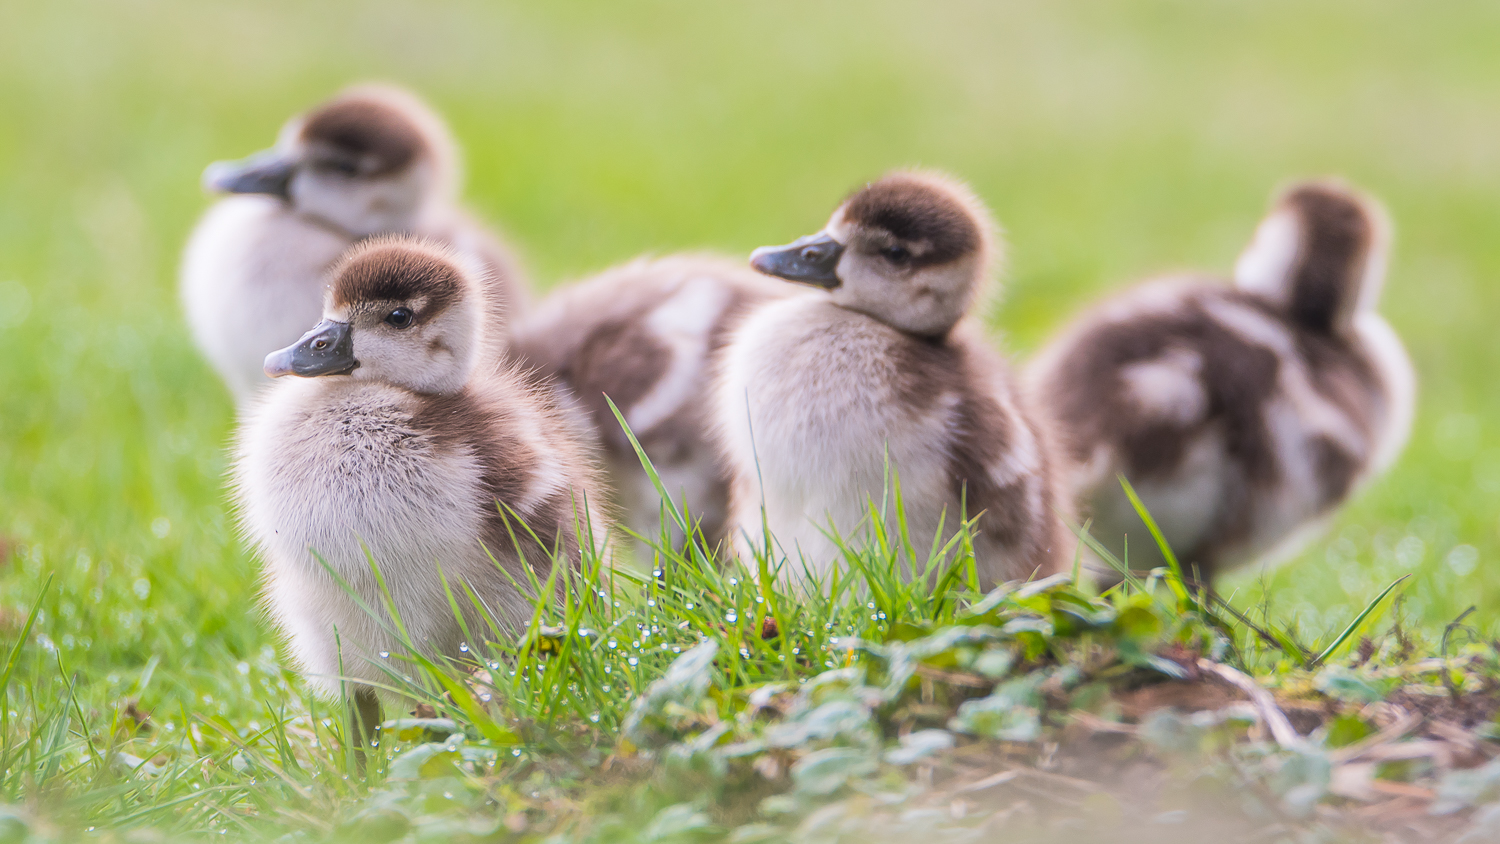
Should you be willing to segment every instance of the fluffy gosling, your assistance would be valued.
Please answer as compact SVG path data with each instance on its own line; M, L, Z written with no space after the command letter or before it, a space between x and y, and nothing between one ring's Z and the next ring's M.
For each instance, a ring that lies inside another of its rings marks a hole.
M1407 438L1414 405L1414 374L1397 334L1375 310L1386 271L1388 223L1377 203L1334 181L1296 183L1279 197L1235 267L1233 287L1195 278L1169 278L1126 292L1084 315L1048 346L1027 370L1028 385L1058 423L1073 467L1068 480L1082 514L1093 518L1092 534L1118 555L1128 533L1131 568L1146 569L1163 564L1161 555L1117 482L1118 474L1129 479L1187 572L1206 582L1224 570L1261 558L1284 558L1360 486L1392 464Z
M979 298L999 249L987 209L967 188L942 176L898 171L860 190L837 208L824 230L787 246L757 249L751 263L758 271L821 288L759 306L734 331L721 357L714 407L719 439L731 480L729 528L735 549L745 562L758 550L785 554L792 566L820 572L834 563L840 552L825 532L831 529L852 542L867 541L868 501L879 507L891 486L886 467L898 473L910 539L923 556L936 538L949 538L964 518L976 519L975 555L980 575L990 583L1057 571L1065 538L1056 508L1047 438L1025 411L1008 367L967 314ZM777 548L762 549L762 510Z
M266 605L312 686L332 696L348 680L367 729L378 709L372 689L404 665L384 657L407 652L370 561L376 563L412 647L428 656L460 657L465 635L444 587L452 589L472 638L502 634L526 624L532 603L514 584L527 584L529 569L545 580L555 557L576 565L585 547L599 542L607 525L594 506L600 491L586 437L548 391L514 369L490 366L496 340L487 328L484 284L444 247L406 239L377 238L353 248L333 270L321 321L295 343L264 358L268 377L296 376L274 386L245 418L239 437L236 477L243 527L264 561ZM476 611L468 593L478 597L485 611Z

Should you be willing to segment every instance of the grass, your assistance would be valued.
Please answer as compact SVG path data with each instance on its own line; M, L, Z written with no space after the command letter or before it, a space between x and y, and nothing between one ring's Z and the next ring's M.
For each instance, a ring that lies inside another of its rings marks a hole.
M282 664L273 635L252 605L256 565L236 537L222 482L231 402L191 347L175 301L175 259L204 201L196 186L203 164L267 146L285 116L351 81L375 76L411 84L448 116L467 153L469 203L510 233L542 287L645 251L708 247L740 254L814 230L847 189L896 164L938 166L969 178L1006 227L1012 252L1004 302L990 320L1022 358L1077 308L1127 281L1175 267L1227 270L1279 180L1302 174L1340 172L1386 199L1399 232L1384 309L1410 346L1421 376L1421 408L1407 455L1297 560L1271 573L1241 572L1225 584L1234 609L1269 633L1324 647L1398 576L1409 575L1390 618L1433 643L1468 606L1478 606L1451 640L1492 639L1500 577L1500 447L1492 328L1500 269L1500 160L1492 153L1500 106L1500 14L1479 1L1423 8L1368 2L1226 4L1069 2L1030 7L978 3L720 6L667 4L263 3L252 7L145 0L127 4L30 2L8 5L0 42L0 342L0 582L0 654L21 642L0 710L5 803L35 806L50 823L177 830L323 828L335 806L366 792L325 749L342 727ZM116 749L166 765L149 783L121 772ZM130 699L154 729L126 740ZM617 718L626 698L615 696L599 716Z
M1097 596L1077 587L1068 574L980 591L966 525L950 545L909 570L910 547L843 547L840 565L812 582L790 576L785 558L757 558L758 577L715 563L695 543L673 550L668 528L655 540L656 568L609 570L588 554L580 570L555 569L529 584L533 594L553 595L552 578L565 580L563 601L540 601L524 636L470 629L464 659L433 661L409 651L389 654L385 684L418 704L412 716L395 711L363 766L351 754L343 708L294 693L266 701L255 719L237 723L203 708L147 716L133 700L106 713L83 711L76 674L61 660L8 658L4 681L20 680L17 709L0 715L0 831L14 840L64 840L96 828L125 840L194 839L356 841L434 840L636 841L905 839L915 819L957 835L979 835L999 822L1037 839L1086 827L1101 832L1144 822L1126 785L1118 746L1078 739L1078 729L1131 736L1163 772L1183 768L1185 793L1151 793L1148 804L1205 823L1227 811L1211 785L1244 789L1231 817L1245 835L1274 823L1304 836L1353 835L1363 828L1334 769L1378 783L1445 794L1461 831L1472 807L1490 805L1500 770L1455 768L1453 748L1425 767L1377 770L1358 755L1405 737L1411 726L1380 743L1382 700L1433 692L1478 701L1476 718L1445 710L1432 716L1455 749L1500 737L1500 655L1486 643L1442 643L1443 659L1421 661L1363 642L1359 659L1310 670L1352 643L1358 621L1304 668L1296 650L1193 599L1179 573L1164 567ZM1208 665L1256 689L1253 673L1291 703L1315 697L1316 726L1306 736L1287 724L1268 742L1276 703L1166 711L1131 725L1131 697L1169 681L1209 696ZM1029 797L962 798L1019 778L1055 779L1099 797L1090 803ZM873 534L902 535L877 508ZM1403 761L1434 744L1432 739L1396 747ZM932 816L934 801L951 799L966 809ZM689 515L672 513L670 521L685 531ZM1371 618L1384 594L1358 616Z

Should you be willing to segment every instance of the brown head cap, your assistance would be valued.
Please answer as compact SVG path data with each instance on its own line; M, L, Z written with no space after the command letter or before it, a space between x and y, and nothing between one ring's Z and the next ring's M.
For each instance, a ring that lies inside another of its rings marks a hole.
M415 96L401 89L382 85L362 85L348 89L303 117L299 135L303 143L324 148L356 165L361 175L378 176L402 171L423 158L442 162L451 156L449 134L440 119Z
M441 312L464 294L468 282L463 271L447 250L425 241L403 236L390 236L370 239L351 249L333 270L329 295L334 308L346 309L373 302L409 302L420 299L425 302L416 315L417 322L424 321Z
M906 245L910 249L913 267L940 265L974 253L986 247L989 216L965 186L946 178L927 173L897 172L886 176L852 195L843 206L843 220L859 231L875 235L884 234Z
M1341 184L1329 180L1296 184L1281 197L1279 204L1294 211L1303 226L1302 248L1291 279L1288 307L1294 320L1320 330L1329 330L1350 316L1358 305L1372 260L1380 260L1377 250L1383 247L1384 234L1380 213L1372 203Z

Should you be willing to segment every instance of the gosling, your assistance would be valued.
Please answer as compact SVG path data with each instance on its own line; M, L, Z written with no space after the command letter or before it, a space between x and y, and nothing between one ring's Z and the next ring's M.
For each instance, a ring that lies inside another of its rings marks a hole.
M511 347L521 361L567 386L598 430L621 517L636 534L651 542L662 535L663 502L608 402L616 404L662 482L707 545L714 547L723 540L728 504L727 480L708 432L711 364L730 330L749 308L789 294L788 286L719 257L681 255L630 262L550 294L525 318L514 324ZM676 524L668 524L672 541L681 542L685 536Z
M546 580L555 561L576 566L587 549L601 551L608 526L595 506L600 490L587 439L554 397L521 372L485 364L497 341L485 325L485 290L476 273L444 246L383 236L354 247L333 269L321 321L294 344L265 357L268 377L300 376L270 388L241 425L235 474L243 528L264 561L266 605L312 687L335 696L346 681L367 730L379 706L373 688L390 684L409 646L424 656L460 658L465 643L506 634L525 625L533 603L515 584Z
M287 122L274 148L238 162L218 162L207 167L203 179L206 189L227 195L206 211L187 243L181 267L181 294L195 341L241 407L268 382L260 367L267 353L291 344L322 312L324 279L329 268L354 242L380 233L412 233L441 242L482 265L497 309L491 318L501 321L526 301L521 277L506 249L455 204L458 182L456 147L441 119L413 95L391 87L362 84Z
M911 543L924 558L935 539L945 542L967 518L974 522L974 556L979 575L988 583L1050 574L1060 569L1064 535L1052 482L1048 439L1026 412L1005 360L987 344L976 320L965 316L980 298L999 248L987 209L965 186L939 175L899 171L863 188L838 207L824 230L787 246L757 249L750 262L760 272L821 288L761 305L734 331L719 361L714 410L719 441L731 480L729 526L735 552L747 564L759 552L815 575L830 568L841 555L833 535L853 544L871 541L869 504L885 501L897 474ZM885 519L893 546L901 548L895 513ZM766 528L775 545L762 548Z
M1028 386L1058 423L1071 467L1068 480L1081 512L1093 519L1092 533L1118 557L1128 548L1131 568L1156 568L1164 559L1116 479L1122 475L1131 483L1188 575L1204 583L1225 570L1261 558L1273 561L1290 556L1353 492L1392 464L1405 443L1413 414L1415 381L1411 363L1397 335L1375 309L1385 275L1389 225L1380 206L1337 181L1307 181L1280 194L1235 267L1232 287L1196 278L1169 278L1129 291L1083 316L1040 353L1027 372Z

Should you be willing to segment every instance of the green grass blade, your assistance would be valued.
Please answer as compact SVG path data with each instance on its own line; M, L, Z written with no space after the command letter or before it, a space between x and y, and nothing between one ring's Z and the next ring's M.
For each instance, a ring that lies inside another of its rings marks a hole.
M1398 578L1388 586L1359 613L1331 644L1307 664L1307 668L1313 668L1319 665L1335 652L1344 642L1348 640L1381 603L1388 596L1404 581L1410 577L1409 573Z
M1075 557L1072 566L1072 581L1075 586L1079 585L1081 582L1083 559L1083 551L1086 544L1080 539L1075 549ZM1082 526L1080 530L1081 535L1088 535L1093 519L1087 519Z
M689 538L692 534L692 528L661 480L650 459L638 441L622 413L607 394L605 399L611 411L621 426L627 438L673 521Z
M1261 638L1262 641L1277 647L1288 655L1306 663L1310 657L1308 650L1299 643L1288 633L1268 623L1264 626L1258 625L1234 607L1228 601L1210 591L1212 598L1217 605L1235 618L1238 622Z
M1117 478L1136 512L1148 529L1158 546L1172 575L1168 580L1169 587L1177 598L1181 606L1202 610L1186 587L1186 581L1180 564L1160 529L1127 479L1122 473Z
M49 575L33 604L27 619L23 625L7 659L4 671L0 676L0 705L4 701L7 688L15 668L18 663L22 647L27 640L30 632L39 613L41 604L52 581L53 576Z

